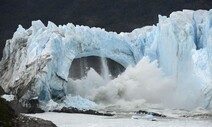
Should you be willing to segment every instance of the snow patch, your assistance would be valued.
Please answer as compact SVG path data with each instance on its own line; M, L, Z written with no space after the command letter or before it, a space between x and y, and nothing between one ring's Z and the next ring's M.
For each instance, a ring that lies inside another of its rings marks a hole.
M0 97L3 98L7 101L13 101L15 97L13 96L15 95L9 95L5 94Z

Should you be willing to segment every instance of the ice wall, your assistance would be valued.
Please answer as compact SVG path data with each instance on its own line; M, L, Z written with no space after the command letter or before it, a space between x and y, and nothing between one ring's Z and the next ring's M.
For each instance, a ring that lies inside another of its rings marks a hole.
M182 98L185 93L189 93L187 98L178 100L180 105L186 102L193 103L197 103L206 108L212 107L212 21L212 10L208 11L202 10L195 11L187 10L173 12L169 17L163 16L159 16L159 23L155 26L147 26L142 28L136 29L130 33L122 33L118 34L113 32L107 32L103 29L97 28L90 28L86 26L81 26L70 24L57 26L50 21L46 27L41 21L33 21L32 26L28 29L24 29L20 24L12 39L8 40L4 49L3 57L0 63L0 83L4 90L17 96L23 102L36 97L40 100L46 102L51 99L58 100L64 97L72 92L70 85L71 83L68 77L69 69L74 58L93 56L107 57L119 63L125 67L133 66L141 60L144 56L148 56L151 61L157 60L160 67L164 74L174 79L177 85L176 88L177 93L175 98Z

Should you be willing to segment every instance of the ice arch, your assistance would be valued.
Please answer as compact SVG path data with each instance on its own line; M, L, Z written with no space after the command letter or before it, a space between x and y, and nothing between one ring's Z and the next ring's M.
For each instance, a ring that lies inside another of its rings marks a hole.
M56 36L54 39L53 44L55 48L54 51L58 53L53 57L58 58L56 62L57 69L56 71L57 75L66 80L67 80L68 74L69 74L68 70L69 70L72 63L73 59L82 57L93 56L105 57L113 60L120 64L126 68L128 65L132 65L136 64L136 61L134 57L135 55L132 48L128 42L120 37L115 33L109 32L107 32L101 29L96 28L82 27L78 26L74 27L75 31L75 33L69 33L70 31L70 24L68 24L65 28L65 29L69 29L69 32L63 34L64 38L60 35L62 34Z
M48 71L47 70L47 75L42 76L43 80L44 80L41 85L45 87L44 91L39 93L48 93L49 90L49 96L53 97L58 98L58 96L64 96L68 88L67 88L70 84L68 78L69 74L69 70L74 59L82 57L93 56L105 57L111 59L120 64L126 68L128 65L132 65L136 63L133 52L132 48L128 42L124 39L123 39L115 33L107 32L102 29L96 28L92 28L81 26L76 26L76 27L71 24L65 26L61 26L57 27L52 23L50 21L47 27L49 29L44 29L41 34L45 34L45 30L50 34L45 35L46 43L42 42L45 46L39 50L42 55L42 50L48 49L46 55L50 54L51 60L46 66ZM40 22L33 22L36 24L33 26L39 26ZM42 36L38 36L39 40L44 40ZM48 47L52 47L49 50ZM49 100L46 98L43 100ZM34 57L38 58L37 56ZM35 53L38 54L40 53Z

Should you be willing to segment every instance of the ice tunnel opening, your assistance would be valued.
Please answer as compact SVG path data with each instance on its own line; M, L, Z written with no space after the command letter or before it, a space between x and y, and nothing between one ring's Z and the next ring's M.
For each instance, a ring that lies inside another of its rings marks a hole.
M69 78L70 78L74 80L81 79L87 76L87 72L92 68L93 69L103 78L107 80L113 79L117 77L120 74L125 71L125 68L119 63L109 58L96 56L89 56L85 57L75 58L72 62L72 64L69 71Z

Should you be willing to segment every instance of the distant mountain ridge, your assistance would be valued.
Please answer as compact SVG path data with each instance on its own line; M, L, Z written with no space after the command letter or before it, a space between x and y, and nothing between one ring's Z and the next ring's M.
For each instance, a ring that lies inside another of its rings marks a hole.
M125 31L132 31L133 29L141 27L147 25L151 25L156 23L158 19L158 14L167 15L174 11L185 9L190 9L195 10L200 9L204 9L208 10L212 8L212 0L147 0L86 0L28 0L1 0L0 5L0 14L1 18L0 23L0 57L2 57L2 51L4 47L6 40L12 38L13 33L16 31L18 24L22 24L26 29L31 25L31 21L39 19L46 24L48 21L52 21L58 25L61 24L66 24L69 22L76 24L83 25L99 27L104 28L108 31L114 31L118 32Z

